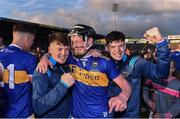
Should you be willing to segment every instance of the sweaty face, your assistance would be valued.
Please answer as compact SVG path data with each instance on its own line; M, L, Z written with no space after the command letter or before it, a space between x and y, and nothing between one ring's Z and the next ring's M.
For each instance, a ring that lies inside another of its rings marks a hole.
M108 48L110 55L114 60L118 60L118 61L122 59L123 53L124 55L125 49L126 47L125 42L122 42L119 40L115 41L113 41L113 42L108 44Z
M66 60L69 54L69 46L65 46L62 44L55 41L51 43L50 42L49 51L51 55L57 62L61 64L65 63Z
M71 45L72 51L74 55L84 55L87 51L85 43L85 41L83 41L83 37L80 35L71 35L70 39L71 37L70 41L71 39Z

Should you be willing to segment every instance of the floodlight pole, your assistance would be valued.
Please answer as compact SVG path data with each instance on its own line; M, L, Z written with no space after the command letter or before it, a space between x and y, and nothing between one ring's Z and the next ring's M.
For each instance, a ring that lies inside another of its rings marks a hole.
M117 13L119 8L119 4L117 3L113 3L112 10L112 12L114 12L113 20L114 30L116 30L116 23L117 19L116 21L117 17Z

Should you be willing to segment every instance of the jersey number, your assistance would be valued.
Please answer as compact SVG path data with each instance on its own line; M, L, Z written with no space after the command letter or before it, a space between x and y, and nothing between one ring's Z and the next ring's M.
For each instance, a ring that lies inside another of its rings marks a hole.
M9 72L9 87L10 89L14 89L14 84L15 86L14 81L14 64L9 64L7 67L7 68Z

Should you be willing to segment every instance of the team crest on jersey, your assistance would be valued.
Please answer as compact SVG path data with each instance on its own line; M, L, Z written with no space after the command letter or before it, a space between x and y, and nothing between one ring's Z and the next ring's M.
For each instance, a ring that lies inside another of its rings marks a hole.
M98 62L97 61L93 61L92 63L92 67L95 68L98 66Z
M98 61L94 61L93 60L92 65L91 71L99 71L99 65Z

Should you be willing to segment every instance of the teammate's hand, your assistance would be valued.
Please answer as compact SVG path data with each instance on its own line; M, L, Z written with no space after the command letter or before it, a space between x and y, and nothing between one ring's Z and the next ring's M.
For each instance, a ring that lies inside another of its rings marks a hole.
M99 57L102 56L101 52L99 50L95 49L94 49L92 50L91 51L91 55L95 57Z
M154 27L146 31L146 33L144 35L145 38L153 42L159 43L163 41L163 37L161 35L161 33L160 33L158 28L156 27Z
M69 73L65 73L61 76L61 80L65 83L70 87L75 83L73 76Z
M44 74L45 73L47 72L48 68L49 65L52 69L53 67L53 66L51 62L46 58L42 58L44 59L41 59L36 68L36 72L37 71Z
M123 111L127 108L127 104L128 98L127 99L126 95L122 94L124 93L122 91L121 94L119 96L113 97L109 100L109 106L110 110L109 108L109 113L111 113L113 109L116 111Z

